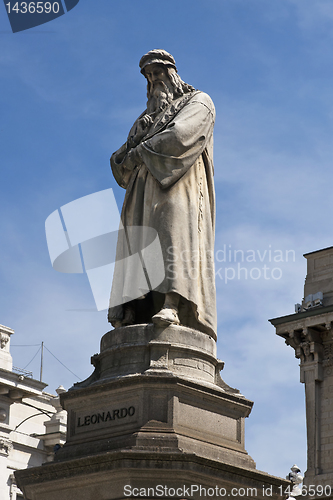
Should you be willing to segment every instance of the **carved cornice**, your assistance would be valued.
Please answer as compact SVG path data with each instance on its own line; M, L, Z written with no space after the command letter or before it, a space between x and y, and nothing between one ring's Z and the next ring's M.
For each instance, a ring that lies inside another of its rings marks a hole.
M323 338L319 332L309 327L303 327L305 328L295 330L290 328L282 334L279 334L285 338L286 344L294 348L296 358L300 359L301 364L310 362L311 363L315 362L316 363L321 362L324 354L323 347Z

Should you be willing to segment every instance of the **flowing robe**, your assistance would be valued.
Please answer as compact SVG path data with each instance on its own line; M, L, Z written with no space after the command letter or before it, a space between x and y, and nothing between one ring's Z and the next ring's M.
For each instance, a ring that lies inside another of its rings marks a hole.
M126 165L128 147L126 142L111 158L111 165L114 176L119 185L126 189L121 219L125 232L133 226L153 228L157 231L162 251L165 275L163 281L153 289L161 293L175 292L180 295L179 316L181 324L203 331L216 339L216 300L214 262L215 198L213 179L213 130L215 118L215 109L210 97L204 92L192 92L172 101L168 108L159 114L137 148L143 163L131 170ZM135 272L132 265L125 268L119 263L124 262L124 250L126 235L118 238L117 257L110 302L111 313L114 306L126 302L127 293L123 290L129 286L132 278L129 274ZM129 138L134 136L137 122L145 113L145 111L134 124L129 134ZM146 322L152 321L147 317Z

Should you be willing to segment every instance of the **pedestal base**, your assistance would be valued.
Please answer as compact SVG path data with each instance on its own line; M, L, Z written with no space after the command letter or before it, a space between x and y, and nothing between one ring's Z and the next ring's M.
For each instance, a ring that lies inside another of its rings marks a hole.
M68 392L63 400L64 407L68 410L68 429L66 445L56 454L56 461L118 449L130 448L134 450L159 451L195 453L200 456L254 469L255 465L244 449L244 419L250 412L252 403L242 397L226 393L218 387L209 387L165 373L156 375L151 372L147 374L128 376L98 384L88 388Z
M173 325L163 329L148 325L137 325L108 332L101 340L101 353L91 358L96 370L90 378L61 395L62 406L68 411L67 441L55 456L55 463L16 473L20 486L29 500L52 500L61 496L62 500L106 499L111 500L145 495L135 495L131 489L151 488L148 498L160 497L156 489L158 485L175 489L200 485L205 488L225 488L227 496L234 487L257 488L256 496L265 496L262 492L263 484L283 485L287 482L255 471L255 464L244 448L244 419L249 415L253 403L224 383L219 373L224 364L216 358L216 345L214 340L206 334L187 328ZM179 498L200 498L204 495L192 488L190 495L187 491L175 496ZM176 497L169 492L164 498ZM214 494L213 499L224 495Z
M215 500L230 497L239 499L250 498L261 500L281 500L281 494L290 482L255 470L251 470L201 458L194 454L157 452L134 452L130 450L121 450L63 462L50 464L34 469L15 472L27 500L91 500L123 500L127 498L172 499L199 499L210 498Z

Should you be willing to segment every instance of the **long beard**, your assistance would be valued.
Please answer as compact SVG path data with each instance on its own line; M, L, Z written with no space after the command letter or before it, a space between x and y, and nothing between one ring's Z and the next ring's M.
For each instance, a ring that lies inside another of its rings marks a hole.
M152 89L147 102L147 110L149 115L153 114L157 115L157 114L165 109L172 102L173 98L173 94L164 82L159 82L156 87Z

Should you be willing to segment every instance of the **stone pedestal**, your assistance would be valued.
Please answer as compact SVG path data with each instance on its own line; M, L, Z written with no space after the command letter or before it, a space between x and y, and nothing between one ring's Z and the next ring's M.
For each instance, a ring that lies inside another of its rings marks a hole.
M54 464L46 464L41 468L21 471L16 474L27 500L52 500L61 496L62 500L109 499L134 498L139 491L150 488L149 498L160 498L160 488L165 487L163 498L201 498L207 496L218 498L231 493L232 488L255 488L257 497L266 497L263 488L272 488L272 496L276 498L288 483L255 470L255 464L244 448L244 419L250 414L252 402L223 382L219 373L224 364L216 358L216 345L214 340L206 334L179 325L161 329L150 324L124 327L107 333L101 340L101 353L91 358L96 370L91 377L61 396L62 405L68 412L67 442L56 455ZM204 494L200 488L216 488L214 495Z
M70 461L48 464L39 468L16 472L20 485L24 490L25 498L29 500L97 500L123 500L127 498L172 499L197 499L210 498L216 500L226 497L267 500L267 499L280 500L287 496L281 495L289 482L258 471L229 465L222 462L204 459L194 454L180 453L167 453L163 451L149 452L134 452L129 449L96 455Z

